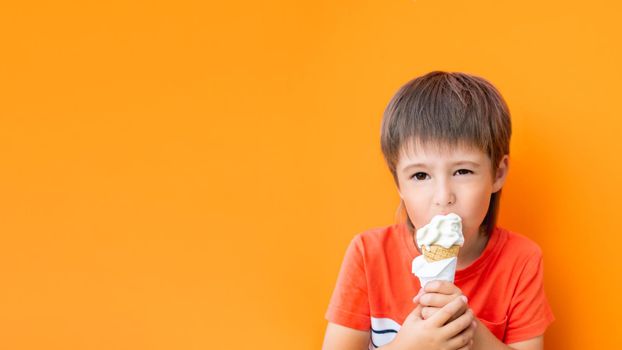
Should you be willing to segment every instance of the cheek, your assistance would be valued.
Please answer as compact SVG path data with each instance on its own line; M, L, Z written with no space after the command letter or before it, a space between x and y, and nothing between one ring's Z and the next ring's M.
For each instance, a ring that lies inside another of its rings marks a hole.
M425 193L418 192L417 195L409 195L405 193L402 198L407 212L410 219L416 227L421 227L426 224L428 219L429 201L427 198Z
M479 226L480 223L484 218L487 212L489 205L491 192L486 188L472 188L467 197L467 200L463 203L468 203L468 210L469 220L475 225Z

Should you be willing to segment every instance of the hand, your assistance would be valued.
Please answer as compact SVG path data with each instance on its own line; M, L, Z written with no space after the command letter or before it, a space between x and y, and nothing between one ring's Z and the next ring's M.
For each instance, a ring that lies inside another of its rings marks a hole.
M436 313L426 320L422 319L421 315L422 305L418 304L414 310L410 313L404 321L401 328L396 337L389 345L391 349L426 350L434 350L438 349L449 350L466 350L471 349L476 325L473 313L469 310L466 302L466 298L456 298L438 310ZM462 315L451 322L448 321L456 314Z
M424 288L420 289L419 293L413 300L414 302L422 305L422 315L423 319L427 319L437 312L442 307L446 305L453 300L463 295L461 290L451 282L438 280L427 283ZM453 320L460 316L460 314L455 314L449 321Z

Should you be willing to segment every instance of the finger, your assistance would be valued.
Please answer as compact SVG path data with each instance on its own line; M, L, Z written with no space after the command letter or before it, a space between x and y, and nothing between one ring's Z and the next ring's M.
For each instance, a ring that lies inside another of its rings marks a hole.
M429 318L436 310L430 312L426 312L425 308L428 307L436 308L440 308L452 301L455 298L459 297L461 295L448 295L436 293L424 293L418 300L419 303L425 307L422 313L424 319ZM448 321L450 322L462 315L462 313L457 313Z
M468 347L472 341L475 333L476 323L473 321L469 327L449 340L448 343L449 348L456 349L462 348L464 347Z
M473 338L467 345L461 348L457 349L458 350L471 350L473 347L473 342L474 344Z
M449 295L432 292L433 293L426 293L420 296L419 301L423 306L434 307L440 308L452 301L455 298L459 295Z
M440 308L432 307L423 307L421 312L423 320L424 319L428 319L434 315Z
M467 303L466 297L462 296L455 299L441 308L440 310L430 317L430 319L433 323L439 327L443 326L453 315L459 312L462 313L467 307Z
M463 315L466 310L466 307L461 314L460 312L459 312L455 314L449 319L447 323L448 323L452 322L458 318Z
M413 298L413 302L415 303L419 303L420 302L420 298L424 293L424 289L422 288L420 288L417 295Z
M409 319L412 321L419 320L423 319L421 312L422 310L422 306L419 304L417 304L417 305L411 312L407 317L406 320L410 320Z
M462 332L470 326L474 320L474 316L471 310L467 309L462 316L459 317L455 320L443 326L443 329L447 338L451 338Z
M426 293L430 293L435 292L433 293L450 294L462 294L461 290L450 281L439 280L435 280L430 282L425 285L424 289Z
M430 308L432 309L427 312L433 312L427 316L426 317L426 312L425 314L423 309L421 312L422 316L423 314L423 319L426 320L439 310L438 308ZM445 322L445 324L449 323L461 316L463 315L459 312L456 312L450 319ZM463 310L466 311L466 310L467 309Z

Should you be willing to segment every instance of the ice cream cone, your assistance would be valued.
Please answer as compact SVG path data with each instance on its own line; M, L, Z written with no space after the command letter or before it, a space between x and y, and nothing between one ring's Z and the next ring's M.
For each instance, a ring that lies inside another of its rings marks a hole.
M437 245L430 245L429 250L424 246L421 247L422 252L427 262L432 262L441 260L453 257L457 257L460 249L460 245L453 245L448 248L444 248L443 246Z

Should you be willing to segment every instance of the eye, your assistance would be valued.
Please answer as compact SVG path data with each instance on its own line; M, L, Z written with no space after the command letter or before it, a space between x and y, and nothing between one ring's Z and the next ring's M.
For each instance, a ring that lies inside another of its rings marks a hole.
M470 170L466 169L460 169L455 172L461 175L465 175L470 173L474 173Z
M411 179L415 179L419 181L425 180L429 175L427 173L421 172L417 172L411 176Z

